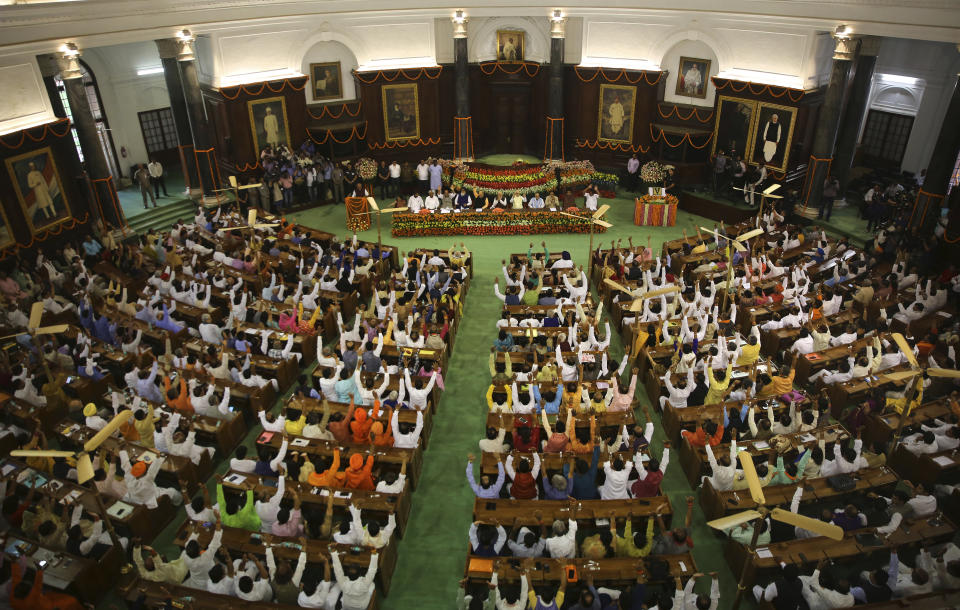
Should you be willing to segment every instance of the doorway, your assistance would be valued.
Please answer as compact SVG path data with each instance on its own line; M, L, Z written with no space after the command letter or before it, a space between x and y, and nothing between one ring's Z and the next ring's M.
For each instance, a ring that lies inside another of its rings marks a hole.
M493 85L491 93L494 110L493 114L495 138L494 148L495 152L501 154L524 154L528 152L527 137L529 129L532 124L529 117L530 109L531 88L529 82L503 85Z

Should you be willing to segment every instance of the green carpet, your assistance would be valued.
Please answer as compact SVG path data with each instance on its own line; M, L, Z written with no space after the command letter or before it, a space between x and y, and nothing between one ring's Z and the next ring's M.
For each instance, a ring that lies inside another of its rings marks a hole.
M405 610L413 608L450 610L459 579L463 576L474 497L463 475L468 453L478 453L477 443L485 431L486 407L483 397L489 383L486 364L502 305L493 293L493 278L501 275L501 261L511 253L526 252L530 243L545 241L551 251L568 250L576 262L585 264L588 258L589 235L413 238L393 238L385 221L382 240L405 251L419 247L447 249L454 243L464 243L473 254L474 275L464 308L464 317L446 376L447 383L424 460L421 484L414 493L410 524L399 546L399 560L389 597L381 601L382 610ZM637 227L633 225L633 200L625 198L600 200L613 206L605 218L615 226L606 233L595 236L595 247L609 248L610 240L633 237L635 243L645 243L649 234L655 252L663 241L679 237L681 229L692 231L706 219L678 211L677 227ZM722 544L707 527L697 504L693 529L696 563L701 572L720 571L722 597L729 602L734 598L735 580L722 556ZM291 215L294 222L342 235L346 233L344 206L326 206ZM674 455L662 487L682 513L686 496L692 493ZM661 451L663 436L659 428L653 443L655 455ZM359 235L367 240L377 240L375 227ZM623 353L615 334L614 352L619 356ZM511 162L517 155L501 155ZM641 386L637 393L647 400Z
M156 199L158 207L161 207L190 198L185 194L186 190L185 182L182 173L179 169L168 169L165 177L166 191L170 196L164 196L161 188L161 197ZM133 184L125 188L118 190L118 197L123 211L128 220L133 216L149 213L145 208L139 186ZM153 207L148 195L147 204Z

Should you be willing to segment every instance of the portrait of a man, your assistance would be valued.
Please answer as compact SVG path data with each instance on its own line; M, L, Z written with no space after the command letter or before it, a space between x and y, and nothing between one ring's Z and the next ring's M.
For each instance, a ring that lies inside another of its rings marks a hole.
M758 164L763 164L781 171L785 171L788 161L794 118L796 110L790 107L761 103L758 108L750 162Z
M313 99L316 101L339 99L343 97L342 88L342 81L341 64L338 60L337 62L330 62L310 64L310 70L311 80L313 84Z
M705 99L710 75L711 60L685 57L681 57L679 61L678 74L675 94L683 96Z
M503 62L519 62L524 60L524 42L525 32L517 30L501 30L497 32L497 60Z
M34 233L69 219L71 215L69 207L51 149L48 147L5 160L12 179L25 217ZM4 216L4 224L7 224Z
M625 143L632 143L636 92L636 87L604 84L600 88L598 131L598 140Z
M416 139L420 137L418 94L417 84L411 83L409 84L386 85L382 86L382 103L384 118L384 131L386 140L391 141L409 139Z
M721 97L718 104L716 121L712 149L714 155L718 149L723 150L732 155L737 154L746 156L748 143L751 137L751 130L757 106L756 101L737 98Z
M248 109L251 125L251 130L255 150L258 156L261 151L268 146L274 148L281 144L290 146L289 130L285 105L285 98L281 97L253 100L248 102Z

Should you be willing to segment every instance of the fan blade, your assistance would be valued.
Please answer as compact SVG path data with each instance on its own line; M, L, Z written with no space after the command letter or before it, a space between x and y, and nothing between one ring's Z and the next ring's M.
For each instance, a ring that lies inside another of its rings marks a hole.
M779 189L782 186L779 184L773 184L763 191L764 195L769 195Z
M900 333L893 333L893 338L904 355L914 368L919 368L918 362L904 336Z
M738 455L742 470L747 481L751 494L752 499L759 505L765 504L765 498L755 467L751 454L747 451L741 450Z
M230 175L229 177L228 175L228 182L230 183L231 187L235 189L238 185L238 181L234 175Z
M375 197L367 197L367 201L369 206L374 210L379 211L380 209L374 198Z
M736 187L732 187L733 190L741 191L742 192L746 192L746 189L744 188Z
M251 226L255 225L257 222L257 211L254 209L250 209L248 213L247 224Z
M642 310L644 305L644 299L636 299L631 301L628 309L632 312L637 312Z
M0 340L4 340L10 338L18 337L23 335L27 335L30 333L24 332L20 332L22 333L17 333L0 337Z
M642 295L642 299L652 298L667 294L670 294L680 292L680 288L677 286L671 286L651 291L650 291Z
M740 241L744 241L765 233L765 230L761 229L755 229L741 235L737 236L736 240Z
M255 224L250 226L255 229L265 228L269 228L273 227L280 226L279 223L270 223L266 224L263 223L259 224Z
M767 198L778 199L782 199L785 197L778 195L765 195L762 197Z
M46 327L38 328L34 331L34 335L58 334L65 331L69 328L69 324L61 324L59 325L50 326Z
M748 510L743 512L708 521L706 525L718 530L724 530L757 519L761 517L761 513L755 510Z
M702 231L710 233L718 237L718 238L725 237L721 235L716 231L705 228L707 227L700 226L702 227L699 227Z
M593 213L592 218L596 220L601 218L610 208L612 206L606 204L601 206L597 211Z
M884 374L888 381L898 381L911 378L921 373L921 370L910 370L908 371L898 371Z
M779 508L774 508L769 515L775 520L808 530L822 536L835 540L842 540L844 537L844 530L839 526L801 515Z
M593 220L593 223L599 226L606 228L610 228L613 226L612 224L602 220Z
M76 468L78 479L78 483L82 484L88 481L94 477L94 470L90 456L86 453L82 453L78 455Z
M38 301L32 305L27 328L32 330L38 327L41 322L44 307L43 302Z
M609 278L604 279L604 283L612 287L617 290L621 291L629 295L633 296L633 291L632 291L624 286Z
M400 207L398 208L388 208L380 211L382 213L386 214L403 212L410 210L409 209L408 207Z
M251 184L244 185L237 187L237 190L245 190L254 188L258 188L263 184L261 183L255 183Z
M733 248L738 252L743 252L747 250L747 249L743 244L736 240L733 240L729 243L731 243Z
M95 451L99 446L133 416L133 412L128 409L121 411L102 429L94 436L84 444L83 451L88 452Z
M48 450L12 450L9 455L16 457L37 457L42 458L46 457L53 458L67 458L76 455L74 451Z
M960 371L956 370L939 368L928 368L926 371L930 376L935 377L941 377L957 379L960 378Z
M562 212L558 212L559 214L573 218L583 219L583 217L579 215L572 214L565 212L560 211Z

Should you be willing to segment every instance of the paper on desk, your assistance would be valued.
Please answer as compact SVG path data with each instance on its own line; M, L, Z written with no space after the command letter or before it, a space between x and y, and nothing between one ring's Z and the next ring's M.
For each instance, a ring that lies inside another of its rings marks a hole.
M683 561L679 561L679 565L681 572L684 572L684 574L687 570L685 563Z
M7 476L18 468L18 466L13 464L5 464L0 471L1 476Z
M753 444L754 448L758 450L764 450L769 448L769 444L765 441L761 440L762 441L755 441Z
M773 556L772 552L770 552L768 548L764 547L765 548L757 548L756 551L758 558L765 559L772 558Z
M335 498L349 499L352 497L352 493L348 492L346 492L336 491L334 495Z
M302 447L309 445L309 438L299 437L291 441L289 445Z
M817 439L814 435L808 433L801 436L800 439L803 443L814 441Z
M951 466L955 463L953 459L948 456L937 456L933 461L937 464L943 466Z

